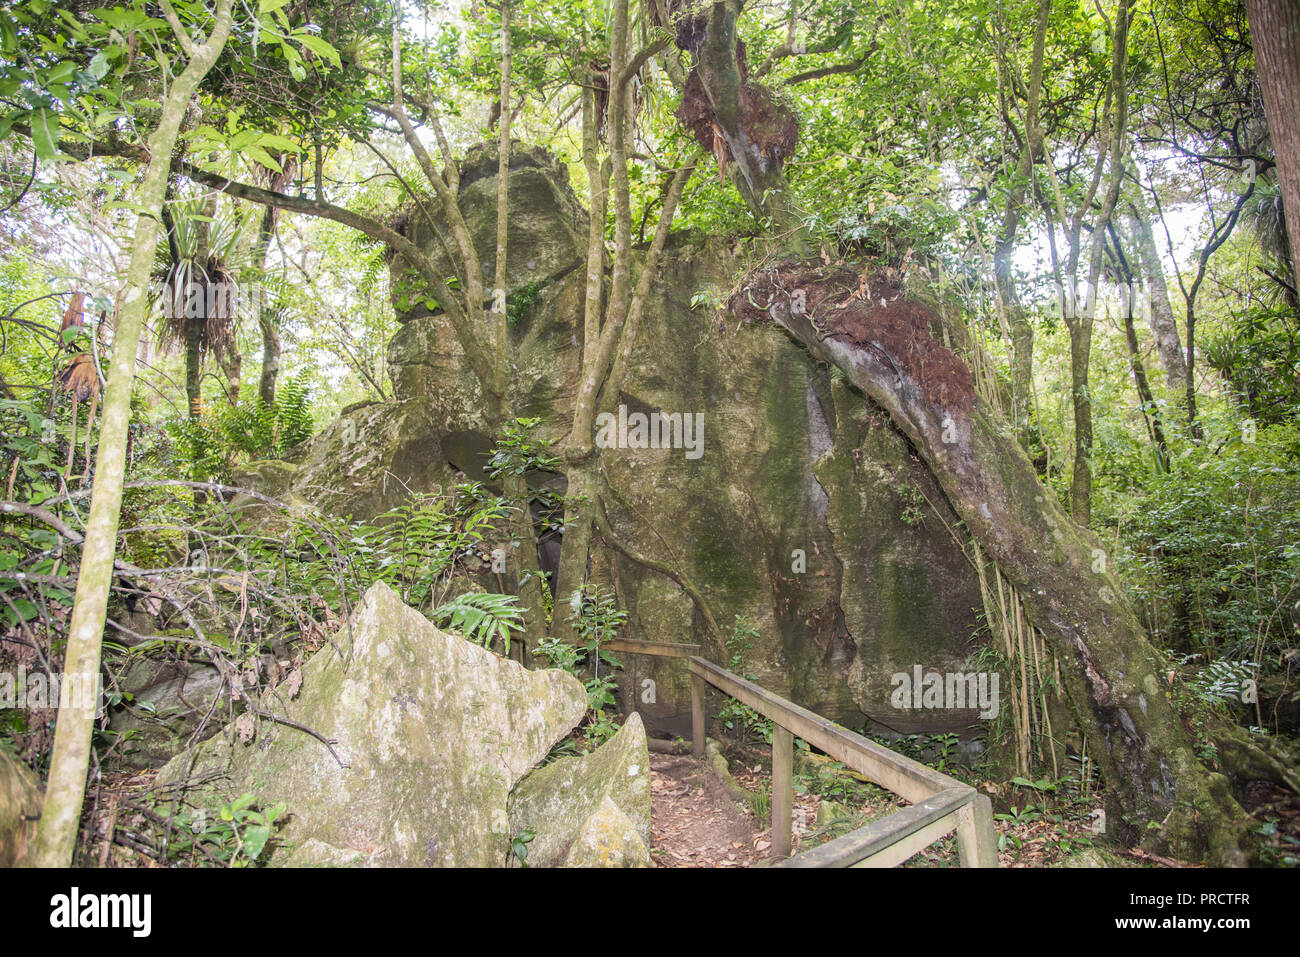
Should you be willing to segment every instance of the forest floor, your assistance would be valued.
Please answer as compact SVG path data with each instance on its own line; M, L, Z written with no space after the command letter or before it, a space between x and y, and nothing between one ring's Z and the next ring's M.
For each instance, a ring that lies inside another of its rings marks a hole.
M660 868L741 868L772 864L770 820L770 758L763 747L732 747L728 749L730 788L707 761L689 756L651 752L652 823L651 861ZM1089 802L1066 794L1043 793L1008 784L979 781L960 769L948 769L993 797L1001 868L1069 866L1183 867L1196 866L1134 850L1094 844ZM176 834L156 812L147 796L155 775L150 772L118 772L102 776L87 799L77 864L92 867L152 867L160 864L157 849ZM792 848L795 853L833 839L906 806L906 802L823 757L802 755L796 763ZM1247 790L1246 807L1264 826L1265 865L1300 865L1300 795L1260 782ZM955 867L959 864L955 840L949 835L905 863L905 867ZM192 846L167 862L174 866L220 866L225 862Z
M652 754L652 860L657 867L750 867L770 864L770 763L761 748L731 748L727 752L734 791L728 787L706 761L687 755ZM993 797L1000 867L1019 868L1064 866L1175 867L1198 866L1132 849L1116 848L1094 839L1092 805L1096 800L970 780ZM796 767L793 818L793 853L842 836L906 805L905 801L857 776L839 764L820 757L805 757ZM905 863L904 867L943 868L960 866L955 840L950 834ZM1274 818L1281 817L1280 831L1300 823L1300 800L1284 792L1256 799Z

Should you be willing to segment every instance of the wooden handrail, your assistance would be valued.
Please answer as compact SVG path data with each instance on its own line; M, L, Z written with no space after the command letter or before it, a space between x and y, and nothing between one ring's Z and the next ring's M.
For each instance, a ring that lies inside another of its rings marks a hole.
M692 676L693 753L703 756L705 733L704 694L706 682L773 721L772 846L774 856L786 857L791 851L793 739L796 735L864 776L910 802L912 806L883 817L847 835L782 862L787 867L896 866L955 829L962 866L997 867L991 803L988 797L967 784L893 751L765 689L699 656L699 645L622 639L606 644L612 651L686 659Z
M603 644L602 648L610 651L654 656L687 658L699 655L701 648L699 644L659 642L633 639L615 639Z
M959 781L889 749L770 692L700 657L691 657L691 670L722 691L748 705L847 766L910 802L922 800L949 788L966 786Z
M951 788L911 806L891 813L839 838L808 850L774 866L809 867L890 866L900 861L879 862L879 857L895 849L908 838L919 838L901 859L906 859L957 827L956 813L973 798L972 788Z

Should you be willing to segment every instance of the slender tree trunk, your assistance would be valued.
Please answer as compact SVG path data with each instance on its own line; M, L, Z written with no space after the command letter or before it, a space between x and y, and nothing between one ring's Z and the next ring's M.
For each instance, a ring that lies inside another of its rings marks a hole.
M1127 91L1127 43L1131 4L1129 0L1119 0L1112 31L1112 60L1108 102L1113 103L1113 114L1109 109L1103 122L1098 164L1094 173L1094 183L1098 182L1103 165L1109 156L1109 178L1093 233L1086 293L1087 299L1082 309L1075 309L1072 322L1067 318L1071 342L1071 366L1075 432L1075 455L1072 479L1071 503L1073 520L1085 528L1089 525L1091 512L1093 425L1091 412L1090 365L1091 340L1106 232L1118 198L1123 176L1123 163L1128 134ZM1071 277L1076 276L1079 248L1077 227L1072 238ZM1080 208L1079 217L1086 213L1089 203Z
M1033 182L1034 168L1043 146L1043 133L1039 122L1046 30L1052 0L1039 0L1032 57L1027 84L1027 99L1024 141L1012 188L1008 196L994 254L995 284L1007 317L1012 346L1011 371L1013 401L1012 420L1023 443L1027 448L1033 411L1033 357L1034 331L1015 285L1012 262L1016 246L1016 237L1023 214L1024 202Z
M1074 521L1085 528L1090 524L1090 510L1092 483L1091 461L1092 457L1093 435L1089 373L1093 321L1090 306L1085 314L1081 313L1069 324L1073 419L1075 436L1071 488L1071 514Z
M278 217L278 208L267 205L263 210L251 258L250 279L258 284L257 295L258 322L262 340L262 356L258 387L259 398L267 408L274 404L282 350L275 310L267 305L265 284L267 260ZM283 189L289 180L288 173L297 166L290 157L281 157L284 168L281 174L272 176L271 185L274 190Z
M191 422L199 422L202 412L202 392L201 381L202 373L201 330L198 319L190 319L186 321L184 340L185 378L188 416Z
M1168 387L1176 395L1184 394L1186 386L1186 365L1176 321L1168 294L1167 283L1149 219L1144 209L1135 205L1130 208L1130 222L1137 250L1136 261L1140 263L1142 278L1150 309L1149 324L1157 346L1157 353L1165 372Z
M139 216L127 278L129 290L115 336L106 389L92 496L66 649L65 673L84 683L99 681L102 636L113 570L120 513L136 349L148 305L147 290L158 238L158 212L164 203L173 150L186 105L224 47L232 27L232 0L219 0L209 38L203 45L188 45L188 63L168 91L156 129L149 139L149 163L138 194L139 207L147 211ZM88 772L92 733L98 701L65 694L60 700L53 752L38 831L26 864L40 867L65 867L71 865Z
M513 353L509 338L507 303L509 199L512 109L511 104L512 67L511 0L502 0L500 34L502 45L500 92L502 108L498 133L497 223L493 295L489 317L494 360L492 389L500 403L496 419L503 426L512 413L512 404L507 402ZM529 649L535 648L547 632L544 610L542 576L537 550L537 539L526 475L508 473L503 484L506 500L515 508L514 533L519 544L517 594L526 612L524 619L524 640Z
M217 359L227 384L225 389L227 400L232 407L238 405L242 379L242 356L238 349L236 338L237 328L231 332L231 342L229 350L218 355Z
M586 296L583 321L583 354L572 428L564 452L568 488L560 560L557 572L557 603L587 582L591 540L599 506L598 468L601 451L594 446L594 424L598 409L616 407L623 377L650 290L684 188L694 168L693 164L676 171L669 181L652 244L642 260L642 270L633 288L630 191L626 168L630 123L626 108L628 83L615 79L624 76L627 61L628 1L617 0L611 30L611 80L606 128L610 138L610 159L604 166L597 161L597 130L599 124L590 82L583 91L583 158L592 190L588 240ZM605 222L612 189L615 214L615 244L612 288L607 305L604 301ZM577 634L569 621L558 614L552 632L563 640L574 642Z
M1120 243L1118 233L1112 220L1108 230L1114 249L1115 257L1127 280L1126 286L1127 292L1122 296L1121 315L1130 361L1130 368L1133 374L1147 429L1155 450L1158 471L1166 472L1169 464L1169 452L1163 429L1162 417L1151 390L1142 359L1133 316L1134 302L1136 294L1132 269Z
M258 389L259 398L268 407L274 406L277 382L281 363L282 343L273 316L268 315L268 310L262 309L259 318L259 327L261 331L263 354Z
M1300 0L1245 0L1257 66L1257 77L1262 93L1278 170L1292 260L1292 276L1300 281L1300 115L1297 111L1300 103Z

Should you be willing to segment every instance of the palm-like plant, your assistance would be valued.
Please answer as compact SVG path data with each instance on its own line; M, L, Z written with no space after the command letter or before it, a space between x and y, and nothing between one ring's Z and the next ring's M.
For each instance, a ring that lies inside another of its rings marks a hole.
M236 339L239 305L235 275L240 260L247 257L246 229L249 218L232 207L217 208L214 194L203 199L174 202L163 208L166 234L160 248L154 278L161 288L161 303L164 320L159 329L160 345L165 348L184 345L186 357L186 383L191 417L197 418L200 410L202 363L209 354L218 361L231 384L231 394L237 397L241 362Z

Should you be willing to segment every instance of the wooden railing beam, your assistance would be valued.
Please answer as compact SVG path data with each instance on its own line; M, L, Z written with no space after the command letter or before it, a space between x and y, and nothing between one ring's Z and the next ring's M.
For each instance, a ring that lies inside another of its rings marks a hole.
M793 733L779 724L774 724L772 736L772 768L770 808L771 814L771 839L773 856L780 858L789 857L792 846L793 775Z
M913 803L952 787L965 787L959 781L894 752L766 690L700 657L690 659L692 673L700 675L720 690L754 709L844 764Z
M705 719L705 680L699 675L693 672L691 676L692 743L692 752L695 757L702 758L705 752L706 724Z
M880 818L845 836L803 852L776 866L806 867L893 866L910 857L940 837L959 826L958 813L975 792L964 786L946 790L935 796ZM890 852L889 860L884 858L885 852Z

